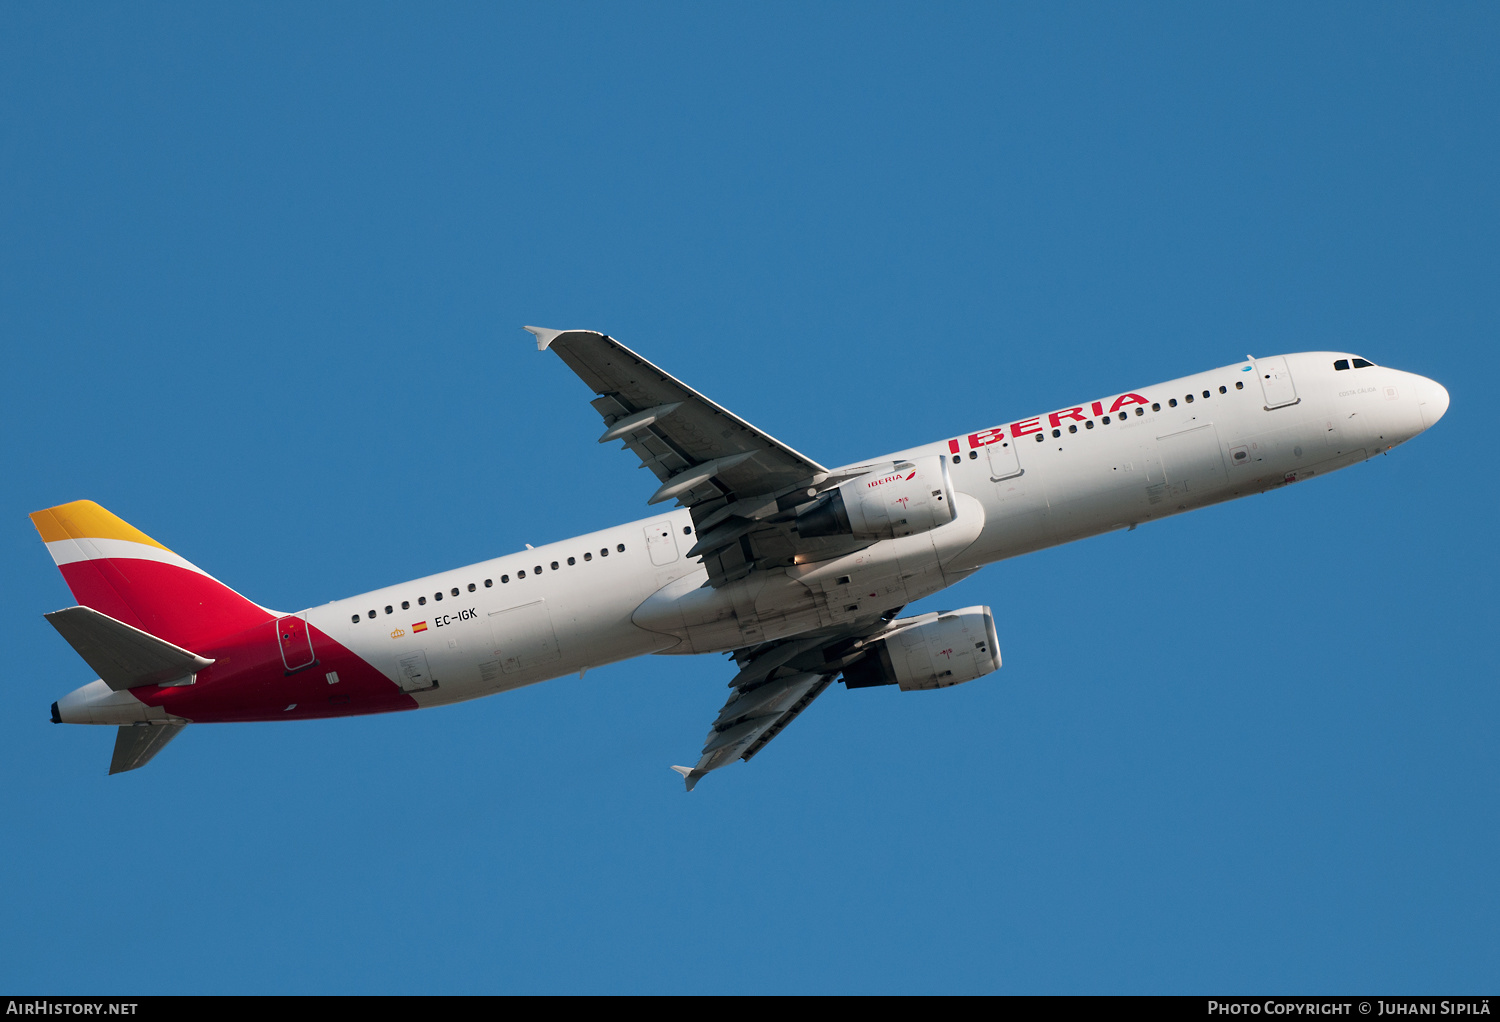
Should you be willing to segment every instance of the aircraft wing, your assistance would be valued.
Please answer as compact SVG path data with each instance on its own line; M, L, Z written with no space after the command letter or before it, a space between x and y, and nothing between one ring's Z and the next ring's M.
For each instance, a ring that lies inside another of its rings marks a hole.
M688 792L708 773L739 759L747 761L754 757L834 681L846 666L864 656L862 637L883 632L887 622L880 620L859 628L848 628L817 636L799 636L736 651L734 655L742 670L730 681L731 693L706 737L699 762L694 767L672 766L683 777Z
M798 554L817 560L869 545L841 537L803 539L790 526L797 505L807 503L820 491L870 469L835 474L713 402L605 334L581 330L560 331L528 326L541 350L552 350L598 395L592 402L607 427L598 442L621 440L661 482L647 504L672 500L692 510L698 540L687 556L702 556L713 586L742 577L756 568L791 564Z

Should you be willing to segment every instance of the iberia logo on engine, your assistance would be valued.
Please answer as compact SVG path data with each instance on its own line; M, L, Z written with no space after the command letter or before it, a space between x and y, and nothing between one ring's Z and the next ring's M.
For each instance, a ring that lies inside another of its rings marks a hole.
M918 473L914 470L904 477L898 473L890 475L874 481L867 482L867 487L873 488L888 482L898 480L909 481Z

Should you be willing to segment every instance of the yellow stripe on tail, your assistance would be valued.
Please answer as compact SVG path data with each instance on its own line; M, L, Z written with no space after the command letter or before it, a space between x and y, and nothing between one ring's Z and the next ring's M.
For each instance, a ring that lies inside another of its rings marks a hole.
M167 551L166 547L91 500L80 500L31 513L30 517L45 543L69 539L116 539L151 545Z

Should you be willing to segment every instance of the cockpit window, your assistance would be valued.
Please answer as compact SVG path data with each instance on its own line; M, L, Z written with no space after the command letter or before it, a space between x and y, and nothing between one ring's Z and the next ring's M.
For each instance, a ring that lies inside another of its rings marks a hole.
M1354 358L1352 364L1354 368L1374 367L1374 363L1373 363L1361 358Z
M1349 359L1338 359L1333 364L1335 370L1342 371L1350 369Z

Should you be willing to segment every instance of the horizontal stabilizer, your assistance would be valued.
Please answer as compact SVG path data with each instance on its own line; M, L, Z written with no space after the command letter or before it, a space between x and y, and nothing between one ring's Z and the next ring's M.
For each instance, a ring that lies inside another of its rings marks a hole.
M139 768L148 762L185 728L187 724L139 724L119 727L109 773L114 774Z
M44 615L51 624L111 689L118 691L149 685L185 681L214 662L132 626L87 607L76 606Z

